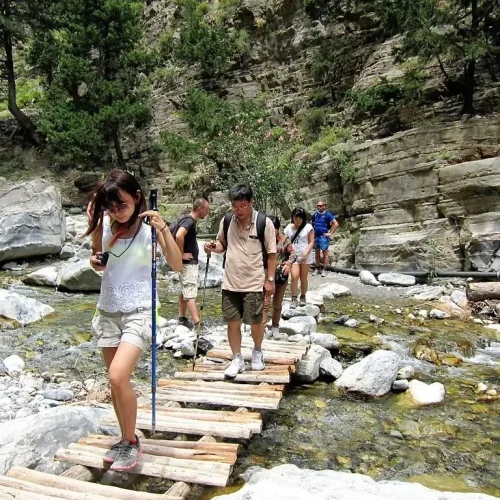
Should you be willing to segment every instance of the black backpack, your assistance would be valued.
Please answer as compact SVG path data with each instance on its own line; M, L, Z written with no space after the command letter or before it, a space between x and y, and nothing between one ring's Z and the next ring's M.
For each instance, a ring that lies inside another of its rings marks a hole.
M190 215L186 215L181 217L176 221L170 224L169 229L175 241L176 237L176 233L180 227L181 222L189 218L193 219L195 225L196 227L196 220L192 217Z
M262 247L263 263L264 269L267 269L267 250L265 244L265 237L266 221L267 217L265 213L259 211L257 214L256 229L257 235ZM223 229L224 239L226 243L226 250L227 252L228 238L228 233L229 227L233 216L232 212L225 215L223 222ZM225 267L226 254L225 252L223 262L223 267Z

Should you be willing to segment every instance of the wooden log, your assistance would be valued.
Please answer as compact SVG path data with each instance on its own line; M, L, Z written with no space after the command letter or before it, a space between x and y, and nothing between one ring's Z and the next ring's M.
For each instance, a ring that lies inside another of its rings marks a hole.
M255 392L257 393L273 391L283 391L286 387L283 385L266 386L260 385L245 385L235 384L231 382L215 382L211 383L199 382L196 381L192 382L181 381L173 379L161 379L157 382L159 387L179 387L183 389L190 387L200 388L203 390L220 390L232 392L240 392L245 393Z
M293 364L301 358L301 356L294 356L286 355L282 353L266 353L265 358L265 362L281 365L288 365ZM219 359L232 360L232 355L231 350L215 349L208 352L207 355L207 359ZM246 361L251 361L251 350L246 349L242 349L242 355Z
M227 485L228 478L228 474L209 473L199 470L170 466L147 461L141 456L138 460L138 464L134 469L133 473L149 476L159 477L172 480L177 481L223 487ZM55 460L70 462L95 468L104 468L108 465L103 463L102 457L89 453L85 453L79 450L65 449L59 449L55 455Z
M205 436L196 441L161 440L155 439L142 439L140 444L149 444L159 446L164 446L169 448L173 448L197 450L222 452L233 453L239 453L241 449L241 445L234 443L228 443L218 442L211 436ZM98 441L102 441L109 445L114 444L116 438L112 436L98 435L91 435L87 437Z
M142 453L142 464L150 463L168 466L175 468L181 468L192 469L209 473L222 474L230 474L232 470L232 464L221 462L211 462L188 459L181 459L163 455L161 456ZM107 450L100 447L75 443L70 443L68 449L82 452L83 453L96 455L102 459Z
M242 406L260 409L265 409L276 410L279 406L280 399L261 397L240 396L226 395L208 394L201 392L162 391L157 393L158 400L166 399L180 401L186 403L192 403L227 406Z
M15 478L39 485L44 485L49 486L63 490L70 490L76 492L88 493L94 495L101 495L107 498L112 498L124 500L156 500L160 498L163 500L183 500L182 495L171 495L167 496L163 495L150 493L103 485L96 483L90 483L60 475L60 476L52 474L44 473L21 467L12 467L7 473L7 476Z
M288 372L294 368L293 363L288 365L266 365L265 369L261 371L255 372L250 371L242 372L248 374L267 374L278 373L283 374ZM228 363L219 359L220 362L216 363L200 363L195 366L195 371L223 371L228 367ZM187 368L183 371L192 371L191 368Z
M259 412L250 412L244 415L237 414L236 412L215 410L213 411L194 408L189 408L175 409L174 411L171 409L164 410L160 408L157 408L157 414L168 416L178 417L188 419L223 422L244 423L261 423L262 418ZM138 406L139 414L151 414L151 407Z
M180 498L184 500L189 493L191 488L187 483L179 481L174 484L165 494L163 497L164 499L168 500L171 498Z
M4 486L0 486L0 492L4 498L8 498L11 500L50 500L54 498L54 497L49 496L38 493L21 491L10 487Z
M61 475L62 476L82 481L95 482L99 480L102 474L98 471L94 469L90 469L79 465L75 465L63 472ZM113 438L114 442L116 442L116 438Z
M209 383L203 382L202 383L207 385L207 387L196 385L177 386L173 385L168 385L157 389L157 393L161 394L168 393L180 393L201 392L208 395L213 394L217 396L238 397L255 397L257 398L268 397L280 399L283 395L281 391L265 390L255 390L259 386L222 383L231 387L224 388L209 387ZM231 385L243 387L249 388L245 390L240 389L236 390L232 388ZM190 382L184 381L185 384L190 384Z
M482 282L480 283L467 283L466 290L466 295L468 300L474 302L488 300L500 300L500 282Z
M236 376L234 380L236 382L253 382L255 383L263 381L270 383L285 384L290 383L290 374L283 375L261 374L250 373L244 372ZM176 372L174 376L176 379L183 380L193 380L216 381L222 381L226 378L223 371L219 372L215 371L211 372L194 371L188 371L184 372Z
M253 432L246 424L224 423L195 420L189 420L170 418L163 418L156 421L156 430L165 432L180 433L199 435L210 435L229 438L239 438L248 439L252 436ZM151 430L151 420L137 419L136 427L143 430ZM102 425L117 425L117 421L115 417L109 418L101 418Z
M163 456L180 459L186 459L202 461L217 462L221 462L230 464L234 464L238 458L236 453L219 452L199 450L191 450L146 444L141 439L141 446L143 453L150 455ZM107 442L90 438L82 438L77 443L81 445L96 446L107 450L113 443L112 441Z

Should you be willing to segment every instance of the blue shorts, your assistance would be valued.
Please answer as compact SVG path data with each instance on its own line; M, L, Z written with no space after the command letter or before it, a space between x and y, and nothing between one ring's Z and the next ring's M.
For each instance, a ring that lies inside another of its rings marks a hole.
M324 251L328 250L329 246L329 239L327 236L323 235L319 235L315 237L314 248L314 249L318 249Z

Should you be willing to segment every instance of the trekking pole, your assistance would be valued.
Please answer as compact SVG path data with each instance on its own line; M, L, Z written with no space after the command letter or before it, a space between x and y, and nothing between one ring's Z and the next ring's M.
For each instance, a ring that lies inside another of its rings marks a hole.
M194 371L199 344L199 340L201 332L201 324L204 306L206 289L207 278L211 254L207 254L206 267L205 269L204 280L202 299L199 312L200 312L197 330L194 357L193 356L192 370Z
M155 434L156 418L156 304L157 282L157 236L156 229L151 225L152 257L152 270L151 274L152 282L152 351L151 374L152 411L152 433ZM152 189L150 193L149 204L149 209L152 210L157 211L157 189Z

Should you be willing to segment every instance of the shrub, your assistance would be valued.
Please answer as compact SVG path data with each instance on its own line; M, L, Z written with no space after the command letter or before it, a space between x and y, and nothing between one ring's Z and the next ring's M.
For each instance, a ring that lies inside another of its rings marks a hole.
M324 108L315 108L303 112L300 120L302 133L303 133L306 143L309 143L316 139L327 120L328 110Z
M327 127L321 131L320 135L316 141L309 146L307 150L312 160L316 159L323 152L342 141L349 139L349 133L347 129L340 127Z

